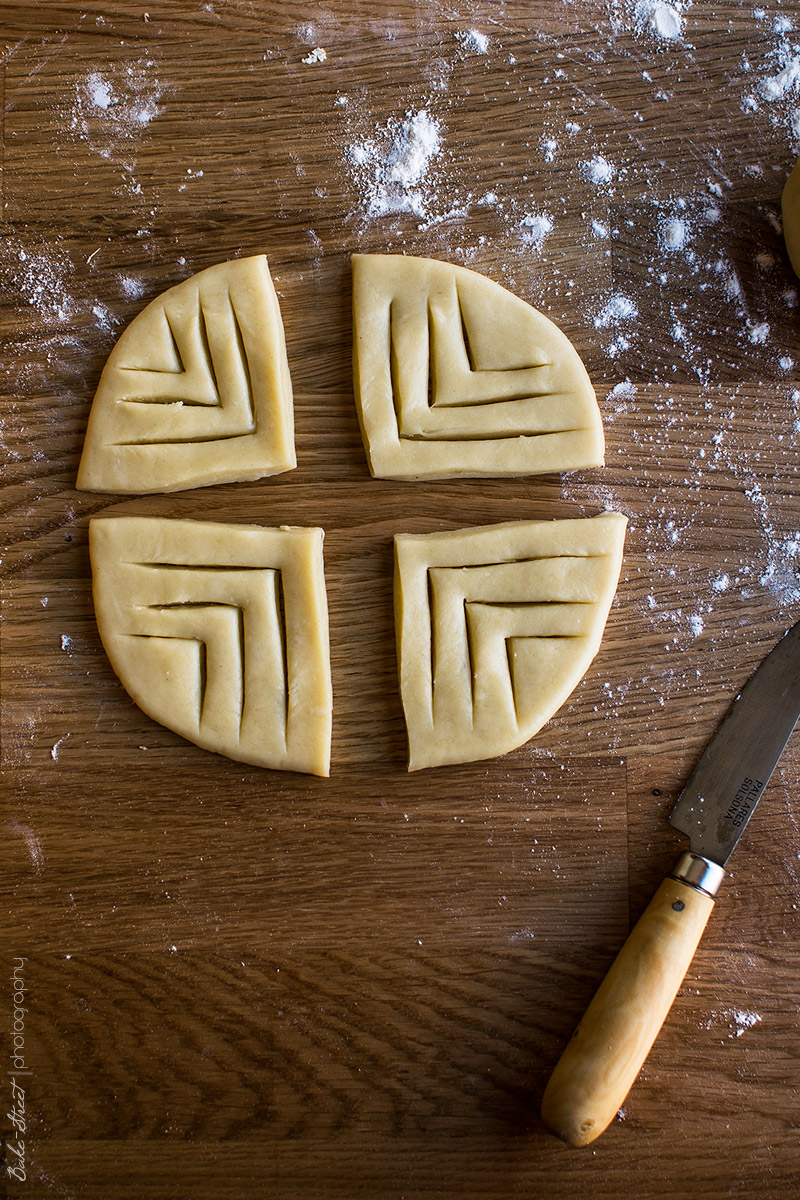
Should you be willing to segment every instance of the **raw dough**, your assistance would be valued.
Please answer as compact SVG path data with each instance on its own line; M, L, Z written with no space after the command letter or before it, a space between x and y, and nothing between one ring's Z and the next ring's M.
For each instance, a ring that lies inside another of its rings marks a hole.
M782 221L785 241L790 260L796 274L800 277L800 161L797 162L786 183L782 195Z
M395 536L395 610L401 694L410 745L409 770L488 758L514 749L532 737L559 708L584 675L599 647L621 568L626 518L614 512L593 518L535 522L514 522L429 535Z
M129 694L149 716L198 745L255 765L328 775L329 771L332 707L326 596L322 552L323 530L315 528L269 528L133 516L95 518L89 523L95 609L99 631L110 662Z
M550 320L492 280L462 267L428 259L397 255L354 255L353 262L354 362L355 399L371 473L375 476L402 478L515 475L562 471L604 464L604 440L599 410L588 374L570 342Z
M169 289L151 302L123 332L107 360L91 410L77 484L83 490L125 493L163 492L239 480L251 480L295 467L292 394L282 321L266 258L258 255L213 266Z

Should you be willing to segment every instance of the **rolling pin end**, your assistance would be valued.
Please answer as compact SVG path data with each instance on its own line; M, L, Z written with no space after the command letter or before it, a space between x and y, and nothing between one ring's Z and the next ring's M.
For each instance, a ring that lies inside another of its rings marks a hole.
M571 1098L566 1102L557 1095L551 1095L546 1088L542 1102L541 1111L542 1120L549 1130L568 1146L578 1148L589 1144L602 1133L605 1126L600 1124L594 1117L587 1115L578 1118Z

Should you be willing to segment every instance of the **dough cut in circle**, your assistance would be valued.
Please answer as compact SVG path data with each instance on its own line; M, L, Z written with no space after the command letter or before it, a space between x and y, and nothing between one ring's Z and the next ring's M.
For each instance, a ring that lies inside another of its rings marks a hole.
M627 519L622 514L606 513L594 518L507 523L436 534L395 536L395 610L401 696L409 738L409 770L490 758L508 752L532 738L574 690L597 653L619 577Z
M329 774L332 708L327 607L322 554L323 530L316 528L270 528L134 516L94 518L89 527L95 610L100 635L112 667L136 704L153 719L201 747L259 766L325 775Z
M121 335L106 362L92 406L76 485L83 490L122 493L162 492L260 478L296 467L291 383L279 304L264 255L214 265L164 292L139 313Z
M353 256L354 390L363 439L372 476L409 479L549 473L603 465L604 440L600 413L589 377L571 342L548 318L489 278L462 267L435 260L399 255L357 255Z

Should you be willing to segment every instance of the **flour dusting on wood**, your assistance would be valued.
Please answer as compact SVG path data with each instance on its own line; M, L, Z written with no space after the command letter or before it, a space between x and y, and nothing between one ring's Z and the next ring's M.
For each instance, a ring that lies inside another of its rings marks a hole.
M361 192L364 212L367 218L376 219L390 214L409 213L421 218L428 215L432 193L431 171L443 148L442 123L425 107L378 125L373 135L351 143L347 150L347 158L352 176Z
M159 115L163 93L156 62L150 57L124 63L112 63L91 72L75 85L68 126L74 135L84 141L103 158L118 158L131 168L133 161L130 156L146 129Z
M800 434L797 335L798 283L787 273L778 200L788 164L800 150L800 29L787 8L742 8L735 28L711 29L700 6L677 0L607 0L604 37L519 36L498 22L472 26L478 15L449 22L447 37L419 40L419 57L401 83L359 70L340 71L334 25L325 16L300 25L285 55L288 70L326 106L331 138L323 176L298 140L284 148L294 177L307 185L308 262L318 268L326 256L326 203L339 184L343 206L331 218L351 248L364 236L388 248L459 261L493 276L556 320L576 338L600 397L615 478L646 480L636 500L598 475L583 493L602 507L628 511L644 549L643 616L669 655L713 648L722 608L753 597L792 616L800 598L800 527L787 484ZM27 438L20 401L42 393L89 406L89 385L124 321L156 288L143 266L163 252L163 229L206 217L192 207L214 172L179 149L169 195L150 181L144 167L168 125L168 100L180 85L163 73L156 42L151 52L98 57L82 75L65 74L60 111L50 113L62 153L74 154L77 184L95 167L114 179L116 202L140 214L126 262L108 266L116 249L104 229L78 251L68 237L43 243L35 224L20 226L0 246L0 274L17 312L6 368L13 394L2 415L6 469L40 452ZM720 483L749 514L752 537L703 579L687 577L697 537L713 520ZM251 175L279 220L293 221L278 185L265 161ZM683 163L661 143L681 137L677 116L687 104L698 119L691 153ZM492 152L476 162L465 97L480 88L480 119ZM748 137L734 139L703 97L720 95ZM662 490L661 472L675 472L687 499L679 514ZM649 681L660 705L683 682L667 668ZM748 422L755 411L774 437L777 459ZM634 692L617 685L606 699L619 712ZM264 60L276 69L280 53L265 35ZM761 392L737 386L743 377L765 381ZM233 179L247 167L232 155ZM403 28L386 24L386 43ZM632 105L630 80L641 89ZM561 497L572 504L569 480Z

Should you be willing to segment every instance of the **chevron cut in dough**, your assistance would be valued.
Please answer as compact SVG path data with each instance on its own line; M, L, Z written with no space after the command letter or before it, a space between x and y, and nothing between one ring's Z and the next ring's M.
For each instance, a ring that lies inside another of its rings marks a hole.
M329 773L332 703L326 597L322 553L323 530L316 528L269 528L144 517L102 517L89 522L95 609L100 635L112 666L134 701L153 719L202 747L255 765L325 775Z
M572 344L549 319L490 279L462 267L428 259L397 255L355 255L353 259L354 390L364 444L372 476L413 479L426 477L518 475L564 471L604 464L604 438L599 410L588 374Z
M215 265L176 285L153 300L123 332L106 362L91 410L77 484L83 490L122 493L164 492L227 482L255 479L295 468L292 392L282 321L266 258L260 255Z
M586 672L599 647L621 567L626 517L610 512L594 518L536 522L514 522L431 535L396 535L395 540L395 609L401 694L409 738L409 770L488 758L508 752L531 738L565 701Z

